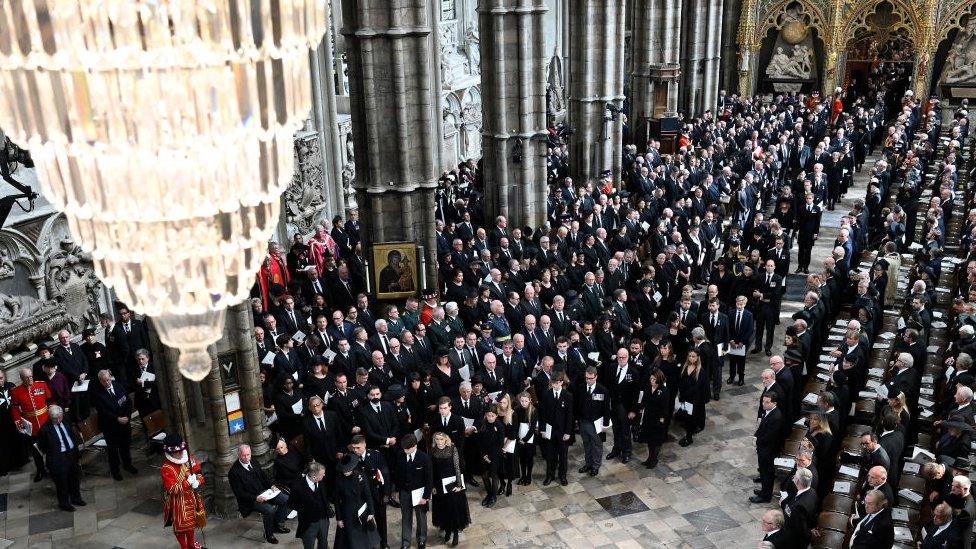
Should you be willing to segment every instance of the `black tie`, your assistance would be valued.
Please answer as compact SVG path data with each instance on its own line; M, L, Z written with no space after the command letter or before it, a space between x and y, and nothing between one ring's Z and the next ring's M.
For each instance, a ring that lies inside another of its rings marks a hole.
M114 399L115 395L114 388L111 386L110 385L108 389L110 394Z
M317 420L320 431L324 432L325 430L324 418L317 418Z
M383 348L384 354L388 354L388 348L389 350L387 337L385 335L381 335L381 341Z
M717 315L713 314L712 315L712 326L715 327L717 323Z
M736 319L736 331L740 330L742 312L741 310L737 310Z
M57 430L61 443L65 450L63 451L68 451L72 449L72 445L70 439L65 430L63 423L59 423L56 430Z

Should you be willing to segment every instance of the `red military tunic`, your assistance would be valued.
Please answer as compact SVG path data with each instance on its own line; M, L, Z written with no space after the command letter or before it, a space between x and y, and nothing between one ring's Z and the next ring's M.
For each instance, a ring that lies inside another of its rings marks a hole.
M31 435L35 438L39 436L41 427L48 421L48 402L52 400L52 394L47 384L42 381L36 381L28 388L23 385L19 385L10 390L10 395L13 405L11 412L15 423L20 428L21 418L31 423Z
M268 255L262 264L259 272L258 277L264 309L266 311L270 310L270 302L271 300L270 289L273 284L277 285L286 290L291 279L284 259L276 256Z
M191 532L197 527L197 511L203 509L202 502L198 494L191 486L188 479L191 474L196 474L201 486L204 480L200 473L200 465L191 455L186 463L179 464L166 459L163 463L161 469L161 475L164 491L164 515L165 525L172 525L173 529L176 534Z

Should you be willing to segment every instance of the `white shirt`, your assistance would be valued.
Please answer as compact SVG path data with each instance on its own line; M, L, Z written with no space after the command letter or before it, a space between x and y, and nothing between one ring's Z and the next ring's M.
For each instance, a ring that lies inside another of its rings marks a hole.
M245 470L250 471L251 471L251 463L245 464L239 460L238 460L244 468Z
M308 485L310 489L314 492L317 490L317 483L313 481L312 481L310 477L306 476L305 478Z

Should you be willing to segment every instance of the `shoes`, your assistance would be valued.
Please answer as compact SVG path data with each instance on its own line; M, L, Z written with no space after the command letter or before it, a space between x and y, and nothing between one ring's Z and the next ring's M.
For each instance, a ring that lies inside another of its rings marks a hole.
M271 544L279 544L279 540L273 535L269 535L271 536L265 536L265 539L266 543Z
M651 461L647 460L647 461L642 462L645 468L650 469L655 469L658 463L657 461Z
M754 495L761 495L762 491L761 487L753 490Z
M740 378L736 383L736 385L741 387L742 386L744 385L744 380Z
M625 464L629 462L631 460L631 456L627 455L626 455L622 457L621 462Z
M121 473L115 472L113 473L112 474L112 478L116 481L123 481L124 479Z
M524 486L529 485L530 480L525 477L521 477L517 482L518 485Z
M578 473L583 474L589 472L591 469L591 467L587 466L582 466L578 471Z
M285 534L290 533L290 529L287 528L280 524L274 527L274 532L277 533Z
M452 548L458 545L458 532L454 531L450 544Z
M42 481L45 476L45 474L41 472L37 472L33 478L33 482L36 483Z
M759 483L762 481L761 477L757 476L752 479L754 483Z
M563 477L559 481L562 486L566 486L568 485L568 481L567 478Z
M713 397L712 397L714 401L719 401L720 399L720 395L721 394L718 393L714 394Z
M615 458L619 456L620 452L616 450L612 450L611 452L606 455L605 459L610 460Z
M760 348L759 347L755 347L751 352L753 354L757 354L760 352Z
M79 498L77 499L72 499L71 502L74 506L80 506L82 507L87 505L85 501L83 499Z
M770 357L771 357L772 354L770 349L766 349L765 352L765 356Z
M543 482L543 486L548 486L553 482L553 478L549 477L546 477Z
M679 442L679 445L683 447L687 447L693 443L693 439L689 436L685 436L687 437L683 437Z
M507 497L512 495L512 484L513 484L511 480L507 481L506 486L504 491L504 495Z
M481 485L480 484L476 479L472 478L468 481L468 485L475 487L479 487Z
M771 501L771 497L765 497L758 495L749 497L749 502L756 504L767 503Z
M493 507L493 506L497 501L496 497L492 494L487 500L485 507L489 508Z
M726 384L732 385L735 381L734 377L730 376L726 381Z
M598 470L596 469L590 469L589 473L589 476L594 477L598 475Z
M129 465L124 467L125 470L131 474L136 475L138 474L138 470L134 467L131 465Z
M483 507L487 507L488 505L489 500L491 499L491 495L487 495L481 502L481 504Z
M59 508L64 511L69 512L73 512L77 509L72 505L68 504L69 505L59 505Z

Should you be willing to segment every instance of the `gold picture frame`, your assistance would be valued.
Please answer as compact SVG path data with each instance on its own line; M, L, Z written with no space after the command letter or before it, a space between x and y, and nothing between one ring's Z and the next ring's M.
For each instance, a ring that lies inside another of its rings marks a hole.
M417 248L415 242L390 242L379 244L373 244L372 251L374 291L377 299L384 300L404 298L417 295L419 275L419 269L417 259Z

